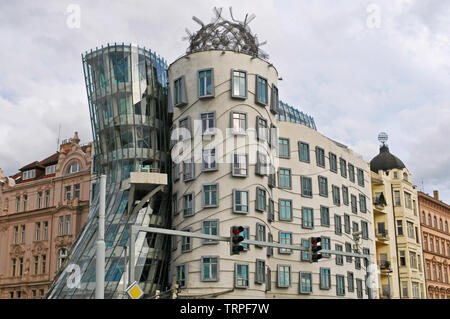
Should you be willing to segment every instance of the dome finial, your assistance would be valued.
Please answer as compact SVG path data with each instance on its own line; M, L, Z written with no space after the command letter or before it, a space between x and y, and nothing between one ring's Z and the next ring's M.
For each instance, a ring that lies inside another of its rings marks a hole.
M387 143L388 138L388 134L384 132L380 132L378 136L378 139L381 144L382 142L382 146L385 146L386 141Z

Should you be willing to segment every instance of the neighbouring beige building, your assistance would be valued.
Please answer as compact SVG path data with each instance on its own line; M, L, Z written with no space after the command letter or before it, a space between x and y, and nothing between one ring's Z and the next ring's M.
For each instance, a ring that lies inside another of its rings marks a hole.
M87 219L89 208L91 165L91 144L79 145L80 140L76 132L73 138L63 141L59 151L41 161L36 161L21 168L19 172L9 178L3 176L0 181L0 298L44 298L50 285L58 271L64 263L71 247Z
M373 205L373 211L376 241L376 251L377 261L380 268L379 279L379 292L380 298L425 298L425 288L422 246L420 232L420 223L418 211L417 189L411 182L411 175L401 160L389 152L389 148L383 144L380 148L380 153L370 161Z

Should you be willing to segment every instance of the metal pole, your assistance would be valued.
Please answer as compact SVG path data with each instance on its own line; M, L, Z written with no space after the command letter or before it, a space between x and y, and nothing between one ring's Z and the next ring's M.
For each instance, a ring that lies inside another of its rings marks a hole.
M100 180L100 203L98 219L98 237L96 253L96 282L95 299L104 299L104 294L105 262L105 243L104 239L105 227L105 211L106 189L106 175L101 175Z
M124 297L125 299L127 295L126 293L126 289L127 289L129 285L128 276L128 270L127 253L127 246L124 246L124 270L123 275L124 273L123 286L123 291Z
M129 234L130 243L129 248L130 246L129 257L129 276L128 280L131 285L135 280L135 271L134 267L135 267L134 263L135 255L135 244L136 230L136 226L131 225L130 228L130 236Z

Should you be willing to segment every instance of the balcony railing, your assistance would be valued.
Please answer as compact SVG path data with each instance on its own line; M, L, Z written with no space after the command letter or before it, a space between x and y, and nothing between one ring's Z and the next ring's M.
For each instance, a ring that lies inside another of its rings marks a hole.
M376 236L378 240L383 241L387 241L389 240L388 231L386 230L382 232L378 231L376 232Z
M160 171L160 169L158 168L153 168L152 165L139 165L138 168L138 172L147 173L159 173Z
M383 260L378 262L378 265L382 271L390 271L391 269L391 265L389 261L383 261Z

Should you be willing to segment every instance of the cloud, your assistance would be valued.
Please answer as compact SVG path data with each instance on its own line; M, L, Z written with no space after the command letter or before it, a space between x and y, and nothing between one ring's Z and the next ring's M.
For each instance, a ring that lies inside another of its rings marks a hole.
M195 15L205 22L211 21L213 6L223 7L226 16L230 5L236 17L243 18L246 13L255 13L257 17L250 25L261 41L268 40L265 50L283 78L279 85L281 99L313 116L320 132L351 147L368 161L378 153L377 134L382 131L388 132L390 151L403 160L420 188L423 179L426 192L439 187L443 199L450 203L450 146L447 138L449 134L450 68L450 2L437 0L410 0L336 1L328 0L306 1L200 1L90 1L84 0L32 2L20 1L0 2L0 36L3 42L0 57L0 165L8 175L28 163L45 157L55 151L59 124L62 138L70 137L78 130L83 143L92 139L80 53L104 44L118 42L134 43L154 50L170 63L185 53L188 43L180 39L186 35L185 28L195 31L199 26L190 18ZM78 4L80 8L81 29L72 29L67 26L69 4ZM380 28L370 28L367 23L369 15L367 8L372 3L380 9Z

